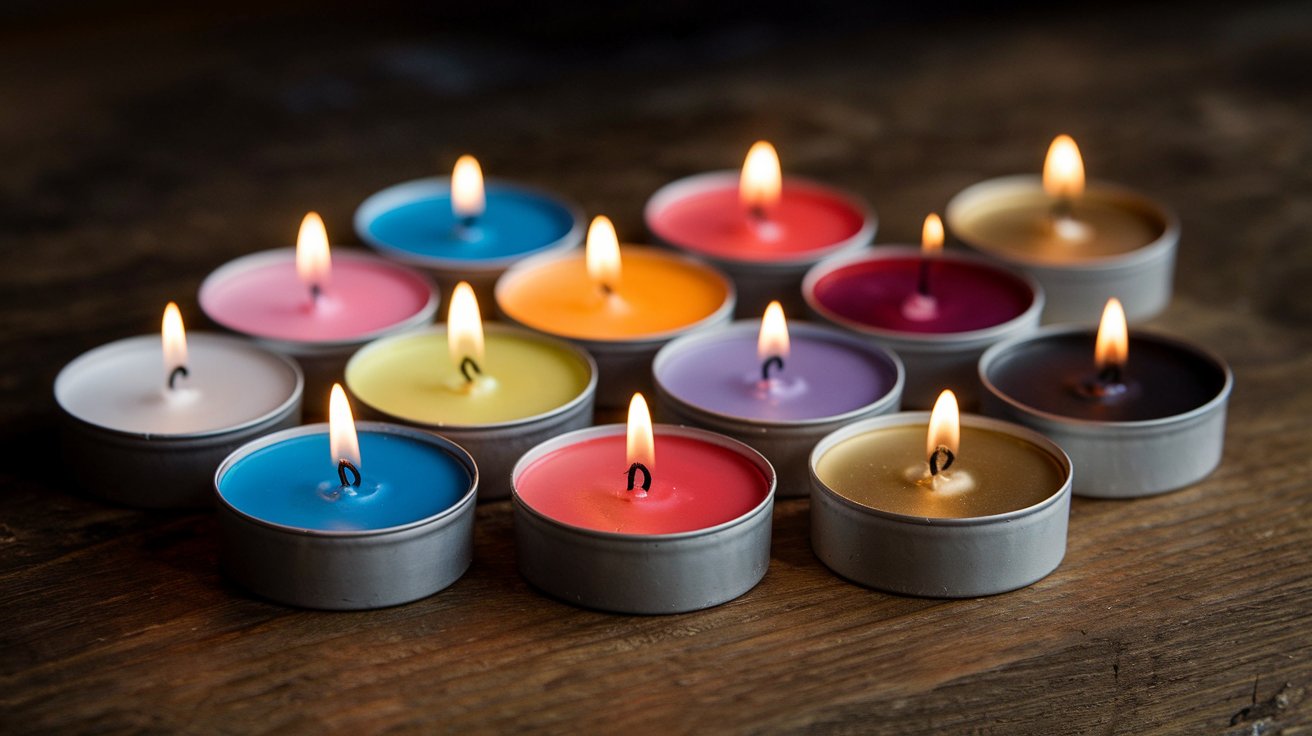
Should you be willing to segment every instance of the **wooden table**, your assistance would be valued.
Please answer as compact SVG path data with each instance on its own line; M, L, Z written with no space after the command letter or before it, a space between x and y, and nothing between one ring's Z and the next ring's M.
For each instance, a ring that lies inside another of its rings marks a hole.
M431 15L364 23L342 8L299 26L280 5L239 4L262 24L164 6L148 18L65 17L8 25L0 52L0 232L4 320L0 327L0 440L0 732L167 732L401 731L1049 733L1305 733L1312 728L1312 287L1312 94L1312 11L1304 7L1103 10L1081 21L1002 10L999 17L943 20L912 12L887 22L868 9L849 22L818 12L801 20L746 22L724 9L693 31L680 26L679 8L632 17L609 39L570 30L578 13L546 24L563 47L533 33L545 10L518 17L515 36L460 35ZM1202 484L1163 497L1121 502L1075 499L1066 562L1049 578L1015 593L961 602L902 598L851 586L829 573L810 552L806 500L777 504L772 565L762 584L739 600L703 613L635 618L579 610L535 594L515 572L508 504L479 507L474 567L448 591L408 606L364 613L299 612L250 598L218 575L211 515L147 513L113 507L81 495L61 478L51 382L61 365L97 343L154 330L164 301L175 298L198 327L195 287L208 271L238 254L289 243L305 209L323 211L335 242L350 242L353 206L384 184L440 171L467 149L481 156L486 172L534 181L611 215L630 239L642 239L641 204L664 181L711 167L732 168L756 137L776 142L786 167L866 194L881 214L879 242L914 241L922 216L982 177L1037 169L1049 137L1064 130L1081 141L1091 177L1127 182L1176 206L1185 226L1173 306L1152 325L1217 349L1237 373L1223 466Z

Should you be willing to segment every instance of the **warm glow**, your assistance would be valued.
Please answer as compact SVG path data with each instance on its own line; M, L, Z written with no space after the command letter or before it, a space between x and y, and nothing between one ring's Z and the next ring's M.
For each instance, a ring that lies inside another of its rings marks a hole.
M944 241L944 228L941 218L935 213L931 213L925 218L922 230L922 253L926 256L931 256L939 253L942 249Z
M1071 199L1078 198L1084 192L1085 178L1084 165L1077 145L1070 136L1064 134L1056 137L1048 150L1043 169L1043 188L1050 197Z
M1096 366L1100 370L1113 366L1119 367L1124 366L1128 358L1128 339L1126 319L1123 307L1117 298L1110 298L1104 309L1097 334L1095 348L1095 358Z
M618 239L613 223L606 216L596 216L591 223L586 238L585 256L588 273L592 280L608 292L617 291L620 283L621 275L621 263Z
M455 215L460 218L474 218L482 215L485 209L485 198L483 177L479 163L472 155L462 155L457 161L453 169L451 189L452 193L452 204Z
M960 441L960 425L957 399L952 391L946 390L940 394L932 410L928 427L926 451L926 457L933 456L940 446L946 447L953 455L958 454Z
M773 357L785 359L790 355L790 341L785 317L780 301L771 301L765 311L762 321L758 339L758 357L763 362Z
M296 249L296 264L298 276L307 287L322 289L328 282L331 271L331 261L326 229L320 216L314 212L310 212L305 215L299 230Z
M655 464L654 441L652 423L647 403L641 393L635 393L630 403L627 425L626 460L629 465L636 463L644 465L649 471L654 472Z
M165 376L167 381L178 367L186 368L188 360L186 338L184 326L180 311L175 303L169 302L164 310L162 322L162 338Z
M481 369L484 357L484 333L477 299L470 285L462 281L455 288L452 295L448 313L448 341L450 358L458 369L464 360L469 357Z
M740 178L740 200L743 206L751 210L763 212L777 204L780 198L782 173L777 152L771 144L765 141L757 141L750 149L745 160Z
M361 460L356 430L350 407L344 391L340 384L334 383L331 391L329 413L331 458L334 465L345 459L358 468L361 464Z

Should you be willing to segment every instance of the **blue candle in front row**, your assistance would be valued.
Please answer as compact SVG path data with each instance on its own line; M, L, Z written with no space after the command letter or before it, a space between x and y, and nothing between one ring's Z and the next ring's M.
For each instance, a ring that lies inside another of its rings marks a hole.
M359 432L361 481L358 488L342 488L331 454L329 435L325 432L290 438L257 450L235 462L219 480L218 491L231 506L250 517L282 526L317 531L355 531L388 529L424 520L452 507L468 493L473 479L460 460L434 445L400 435L367 431Z

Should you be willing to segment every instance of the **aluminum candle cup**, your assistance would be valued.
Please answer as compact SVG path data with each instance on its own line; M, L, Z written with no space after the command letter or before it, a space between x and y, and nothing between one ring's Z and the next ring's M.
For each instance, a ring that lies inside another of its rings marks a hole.
M450 178L426 178L401 183L373 194L356 209L354 227L361 240L383 255L430 272L444 293L448 294L460 280L470 282L481 304L492 304L494 282L513 263L529 255L569 250L580 244L583 234L582 215L575 205L543 191L513 183L489 180L484 192L486 209L466 226L454 213Z
M903 362L907 375L901 403L910 408L930 408L941 388L952 388L964 406L976 405L980 396L976 365L985 348L999 341L1037 329L1045 300L1043 289L1032 279L970 254L943 252L933 258L931 268L933 297L937 312L906 316L907 305L916 299L917 282L923 257L919 249L900 246L881 246L863 253L838 257L821 262L807 273L801 290L812 313L824 321L835 324L895 352Z
M528 449L555 436L591 425L597 377L596 365L586 352L566 342L510 326L490 323L484 325L487 353L479 381L470 390L449 357L447 327L436 328L380 339L360 350L346 366L346 386L365 416L373 416L439 433L460 444L473 455L481 471L480 500L509 498L511 471L518 460Z
M722 604L747 592L763 578L769 563L775 475L768 461L752 449L727 437L694 428L655 425L656 459L649 496L632 500L624 498L625 426L609 425L580 430L548 441L528 452L515 467L512 495L519 571L531 584L554 597L578 606L620 613L655 614L687 612ZM663 484L670 474L677 489ZM648 508L653 515L628 514ZM608 485L617 480L619 484L612 493Z
M1079 387L1094 377L1094 330L1080 327L1048 327L1035 334L996 345L982 356L978 370L985 389L983 407L985 413L1027 425L1051 438L1067 451L1077 471L1074 491L1077 495L1104 498L1125 498L1153 495L1192 485L1209 475L1221 461L1227 405L1233 384L1232 372L1219 357L1176 339L1139 331L1129 332L1129 356L1124 368L1125 391L1104 401L1083 395Z
M898 458L872 457L886 450L857 447L855 452L844 443L863 443L890 448L899 438L894 433L911 433L907 465L922 454L928 412L910 412L867 419L834 432L818 443L810 459L813 486L811 499L812 545L817 556L835 573L854 582L893 593L940 598L963 598L1002 593L1032 584L1055 570L1065 554L1071 487L1071 461L1060 448L1034 431L997 420L968 415L961 416L962 442L959 464L984 451L1016 454L1021 458L991 459L1009 461L1026 457L1040 463L1036 473L1023 473L1008 479L1006 465L992 470L998 483L986 491L993 498L975 506L967 490L954 500L966 499L969 509L952 510L953 498L932 499L925 510L897 494L936 494L939 490L876 485L859 493L875 498L854 498L853 481L827 465L845 461L834 453L856 454L865 465L848 470L858 488L869 473L901 471Z
M426 597L454 583L472 561L472 537L478 474L471 457L451 441L422 431L383 423L359 422L362 487L379 479L370 496L331 498L339 481L329 459L328 424L308 425L279 432L246 444L226 459L213 477L218 509L221 563L227 576L259 596L287 605L328 610L361 610L397 605Z
M1022 175L987 180L959 192L948 204L945 214L948 227L961 243L1027 272L1042 285L1048 299L1044 319L1046 323L1085 322L1095 318L1109 297L1120 297L1130 320L1147 319L1161 312L1171 300L1174 265L1181 227L1175 214L1159 203L1130 190L1106 184L1092 184L1074 206L1076 212L1107 233L1107 238L1088 243L1073 242L1058 248L1045 225L1053 205L1037 176Z
M657 355L652 368L662 417L673 423L688 424L725 434L761 452L778 472L778 497L800 497L810 494L809 454L818 440L838 428L864 418L897 411L905 378L901 363L894 354L858 336L832 328L804 323L789 323L790 354L768 380L763 380L757 345L760 321L742 321L724 329L685 336L666 345Z
M119 340L84 353L61 370L54 383L54 393L61 412L64 454L76 482L90 493L118 503L141 508L208 507L213 470L235 448L256 437L300 422L303 385L301 370L291 361L236 338L195 332L186 337L190 351L189 372L170 390L161 369L161 341L156 334Z
M810 267L825 257L861 249L873 240L878 222L872 209L857 197L816 182L790 176L783 180L779 203L772 208L767 223L753 224L739 200L739 171L718 171L691 176L663 186L648 201L644 210L645 223L656 241L705 258L733 279L738 295L738 317L758 317L771 300L781 300L789 313L802 313L799 289L802 277Z

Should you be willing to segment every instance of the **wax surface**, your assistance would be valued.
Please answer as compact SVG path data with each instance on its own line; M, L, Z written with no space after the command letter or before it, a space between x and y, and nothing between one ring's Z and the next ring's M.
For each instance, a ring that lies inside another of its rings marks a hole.
M621 248L622 282L615 294L605 295L587 274L583 252L572 253L528 270L517 270L507 274L498 285L497 300L502 311L520 323L551 334L583 339L616 340L657 336L678 330L708 318L723 306L728 294L724 280L707 267L653 248L625 246Z
M988 328L1016 319L1033 305L1035 294L1025 281L1001 269L943 254L933 262L930 273L930 291L934 301L934 313L929 319L912 319L905 306L916 290L921 259L911 256L887 256L858 261L833 270L815 282L814 298L827 310L850 321L876 328L905 332L937 334L966 332Z
M410 319L423 310L431 298L431 288L425 281L410 271L379 258L337 250L332 253L332 278L318 301L312 300L306 287L297 277L293 250L286 250L284 258L254 264L249 268L235 268L206 282L199 293L200 306L212 320L236 332L268 338L308 342L325 341L346 341L366 337Z
M472 261L498 259L527 254L558 243L575 227L573 213L563 203L530 190L490 183L485 187L486 209L477 219L474 228L459 234L448 185L435 183L430 187L409 189L409 196L401 196L365 224L369 236L383 247L421 256Z
M146 335L113 342L80 356L61 373L55 384L56 401L70 414L91 424L123 432L159 435L185 435L237 428L270 414L291 399L298 381L294 370L281 359L253 345L238 340L195 332L188 334L189 376L179 378L172 392L166 388L161 340L158 335Z
M488 330L485 336L486 356L482 366L484 379L470 388L450 359L446 328L398 337L361 352L347 366L346 381L352 393L374 408L395 417L426 424L478 425L505 422L539 415L558 408L580 395L589 383L589 368L573 353L530 336Z
M966 518L992 515L1028 508L1055 494L1064 484L1063 470L1054 456L1023 440L995 431L962 426L960 451L949 473L969 472L975 487L957 492L939 492L908 479L907 470L925 467L926 424L872 430L837 444L820 458L815 471L821 481L840 495L870 508L912 516L932 518Z
M1074 219L1090 227L1090 238L1083 240L1064 239L1058 236L1051 223L1052 200L1036 185L1034 189L1024 192L1012 192L986 204L978 204L954 223L957 236L982 250L1009 254L1033 261L1052 264L1074 263L1123 254L1135 250L1155 241L1163 235L1165 227L1158 216L1134 206L1132 201L1106 194L1091 188L1073 206Z
M1077 388L1095 379L1094 352L1095 332L1048 336L1023 343L1007 353L989 367L988 378L1004 394L1035 409L1064 417L1111 422L1145 421L1177 415L1200 407L1215 398L1225 385L1225 375L1212 361L1178 345L1131 332L1128 361L1123 371L1123 380L1128 390L1118 397L1100 401L1081 393Z
M768 211L768 226L758 227L748 216L740 201L737 177L726 177L722 183L711 183L671 202L651 214L648 225L658 238L686 249L729 259L766 261L799 259L814 251L827 249L855 237L865 224L864 215L839 194L824 187L784 179L780 202Z
M753 420L786 421L807 420L839 415L870 404L887 394L897 379L893 366L852 345L817 335L792 333L790 354L783 370L772 370L770 382L762 381L755 329L720 333L714 342L702 341L678 351L662 362L659 378L662 385L681 401L715 412Z
M656 432L656 463L652 470L652 486L645 498L632 498L626 487L625 437L623 433L584 441L552 452L528 466L516 481L516 492L526 504L546 516L570 525L601 531L635 534L662 534L692 531L712 527L740 517L758 506L768 496L768 480L754 464L740 454L697 439L666 435Z
M469 491L471 479L461 462L440 448L409 438L377 432L359 432L361 455L361 491L355 495L340 494L333 501L328 497L340 487L335 463L331 459L327 432L292 438L254 452L231 467L219 480L219 493L234 507L250 516L287 527L325 531L355 531L385 529L425 519L450 508Z

